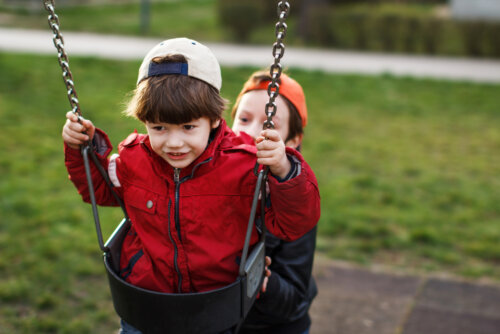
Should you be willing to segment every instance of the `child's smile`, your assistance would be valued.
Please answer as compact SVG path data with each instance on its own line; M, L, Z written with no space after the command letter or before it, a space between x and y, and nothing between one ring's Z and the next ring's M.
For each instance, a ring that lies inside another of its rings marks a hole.
M188 153L170 152L168 153L166 153L170 159L175 160L179 160L184 159L187 155Z

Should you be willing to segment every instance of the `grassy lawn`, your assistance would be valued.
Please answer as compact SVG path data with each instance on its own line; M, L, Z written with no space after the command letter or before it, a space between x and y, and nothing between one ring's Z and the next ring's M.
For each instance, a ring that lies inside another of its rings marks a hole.
M332 257L365 264L375 263L420 272L446 272L470 278L487 278L500 282L500 205L500 126L499 101L500 85L493 85L396 78L388 76L372 77L337 75L291 70L290 74L303 84L307 96L310 115L303 152L318 176L322 198L322 210L318 248ZM113 311L93 225L90 206L83 203L67 178L64 166L60 133L68 105L56 57L42 57L0 53L0 117L2 126L0 164L0 254L0 333L110 333L118 328L117 318ZM85 58L71 58L71 64L84 115L106 130L115 145L140 123L120 116L124 94L133 89L139 62L108 61ZM253 68L223 68L223 96L233 101L242 84ZM104 234L109 234L121 217L120 209L101 209Z

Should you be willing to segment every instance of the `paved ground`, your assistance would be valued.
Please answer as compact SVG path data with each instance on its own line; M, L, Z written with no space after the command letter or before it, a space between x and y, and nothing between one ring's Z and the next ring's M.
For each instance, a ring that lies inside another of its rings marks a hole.
M312 334L500 334L500 285L488 284L478 284L452 279L404 275L363 269L350 265L340 264L318 255L315 262L314 274L318 283L319 293L312 307L311 314L313 321Z
M304 49L287 47L282 63L287 67L294 67L341 73L351 73L374 74L388 73L398 76L424 77L455 80L466 80L480 82L493 82L500 83L500 60L476 60L455 58L392 55L321 50L317 49ZM69 55L82 55L109 58L132 59L142 59L149 49L161 39L116 36L63 32L66 45ZM0 50L26 52L55 54L55 49L51 41L51 33L48 29L43 31L6 28L0 28ZM268 66L272 63L271 46L248 46L207 43L222 65L252 65L260 67Z
M500 334L500 285L473 284L469 282L448 279L403 275L364 269L339 263L317 256L314 272L319 288L319 294L313 304L311 312L313 319L312 334ZM500 83L500 61L386 55L291 48L287 48L283 62L286 66L320 70L330 72L371 74L389 73L396 75ZM63 33L69 55L81 55L125 59L140 59L159 40L112 36L104 36L81 33ZM51 41L51 32L0 28L0 51L8 51L55 54L55 49ZM262 67L271 64L270 46L254 47L217 44L208 44L223 65L251 65Z

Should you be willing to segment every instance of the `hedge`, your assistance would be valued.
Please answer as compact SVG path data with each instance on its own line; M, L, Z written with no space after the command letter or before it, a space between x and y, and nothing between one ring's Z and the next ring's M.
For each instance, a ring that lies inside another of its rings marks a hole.
M306 40L301 42L307 45L344 49L402 53L500 58L500 22L476 21L458 21L434 16L431 11L398 10L405 7L388 7L394 10L378 10L373 6L343 6L344 2L352 4L353 1L329 0L324 4L308 10ZM246 41L250 33L261 24L267 24L276 18L275 2L266 0L218 0L218 9L222 24L229 28L239 40ZM303 0L292 0L291 16L298 16ZM399 0L406 3L424 2L430 4L443 3L443 0ZM396 0L372 0L379 2L393 2ZM356 2L364 2L367 0L356 0Z
M362 12L339 13L332 9L319 8L310 13L308 20L311 24L309 34L309 43L318 45L344 49L366 50L388 52L419 53L432 54L500 58L500 22L472 21L456 21L429 16L419 17L385 14L380 15L368 11Z

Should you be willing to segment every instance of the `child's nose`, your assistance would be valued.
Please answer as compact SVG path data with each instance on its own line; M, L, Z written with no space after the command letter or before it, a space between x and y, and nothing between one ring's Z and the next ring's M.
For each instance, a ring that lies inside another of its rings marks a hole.
M168 137L164 145L170 148L174 148L181 147L183 144L183 142L180 136L172 135Z

